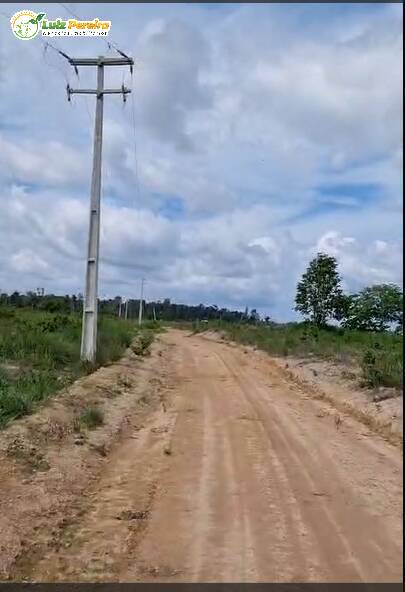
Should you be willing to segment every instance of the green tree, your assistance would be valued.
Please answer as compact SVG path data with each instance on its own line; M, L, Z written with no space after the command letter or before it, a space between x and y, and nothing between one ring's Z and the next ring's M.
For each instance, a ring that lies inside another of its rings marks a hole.
M252 323L257 324L260 320L260 316L256 309L252 309L250 313L249 320Z
M352 296L349 308L345 316L344 326L351 329L356 329L372 331L383 331L392 326L398 329L402 328L403 316L403 292L399 287L393 284L381 284L365 288L359 293Z
M335 258L324 253L318 253L316 257L311 261L306 271L303 275L297 286L297 292L295 300L295 310L306 316L314 323L318 326L324 326L330 318L340 318L342 314L342 306L343 298L342 291L340 286L341 280L337 270L337 262Z
M344 323L347 318L348 318L349 312L351 308L353 299L353 295L340 294L336 300L336 307L334 317L335 319Z

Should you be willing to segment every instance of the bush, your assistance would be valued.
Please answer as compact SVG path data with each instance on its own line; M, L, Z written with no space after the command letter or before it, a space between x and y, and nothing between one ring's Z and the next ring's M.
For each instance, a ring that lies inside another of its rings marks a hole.
M132 351L137 355L146 355L149 351L149 349L154 339L154 334L149 331L142 331L137 337L131 347Z
M372 350L368 349L364 354L361 362L362 376L364 386L373 387L383 386L403 388L402 356L394 355L390 352Z
M90 405L84 409L80 415L79 420L79 425L84 427L88 429L94 429L100 426L104 423L104 416L102 411L97 407L93 405Z

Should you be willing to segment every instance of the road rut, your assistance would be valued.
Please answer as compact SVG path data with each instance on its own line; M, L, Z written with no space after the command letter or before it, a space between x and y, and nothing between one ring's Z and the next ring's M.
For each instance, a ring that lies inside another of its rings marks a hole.
M402 463L400 452L351 418L336 423L333 410L291 382L271 358L230 345L172 330L161 337L170 347L173 362L165 386L172 402L167 408L154 412L147 422L125 438L106 461L105 471L88 497L81 518L67 528L62 542L39 559L26 575L30 581L291 582L402 582Z

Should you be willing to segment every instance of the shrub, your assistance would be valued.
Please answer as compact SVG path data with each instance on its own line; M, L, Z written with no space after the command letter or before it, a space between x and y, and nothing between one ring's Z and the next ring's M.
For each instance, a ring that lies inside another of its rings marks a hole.
M132 351L137 355L146 355L149 351L149 349L154 339L154 334L149 331L142 331L137 337L134 342L131 346Z
M94 429L100 426L104 423L104 416L102 410L94 405L90 405L84 409L80 415L79 422L80 426L83 426L88 429Z
M361 361L362 377L364 386L375 387L382 386L403 388L402 357L399 355L395 355L395 352L382 351L378 348L373 350L367 349Z

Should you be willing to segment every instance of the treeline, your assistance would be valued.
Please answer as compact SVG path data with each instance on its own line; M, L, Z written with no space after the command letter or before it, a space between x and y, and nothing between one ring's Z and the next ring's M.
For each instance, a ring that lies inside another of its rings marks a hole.
M354 294L345 294L342 289L342 283L336 258L319 252L312 260L298 283L295 301L295 310L303 315L307 322L321 328L333 324L338 324L343 329L377 332L392 331L403 333L403 292L399 286L392 284L381 284L369 286ZM240 311L201 304L195 306L173 303L167 298L163 300L143 302L143 318L147 320L174 321L205 321L220 320L224 322L275 325L269 317L261 318L256 309ZM58 296L51 294L45 294L42 288L22 294L16 291L9 295L5 293L0 294L0 305L61 313L81 313L83 308L83 294ZM136 299L124 300L120 295L112 299L99 299L99 313L133 320L138 317L140 301Z
M149 320L178 321L187 321L220 320L231 322L257 323L260 319L259 315L255 309L242 311L231 310L213 305L208 306L201 304L194 306L183 304L172 303L170 299L143 302L143 318ZM62 296L51 294L45 294L42 289L22 294L16 291L11 294L4 293L0 294L0 305L6 305L18 308L28 308L64 314L71 313L81 313L83 308L83 294ZM131 319L137 319L139 312L139 299L131 299L125 300L119 296L112 299L99 299L99 313L114 316Z

